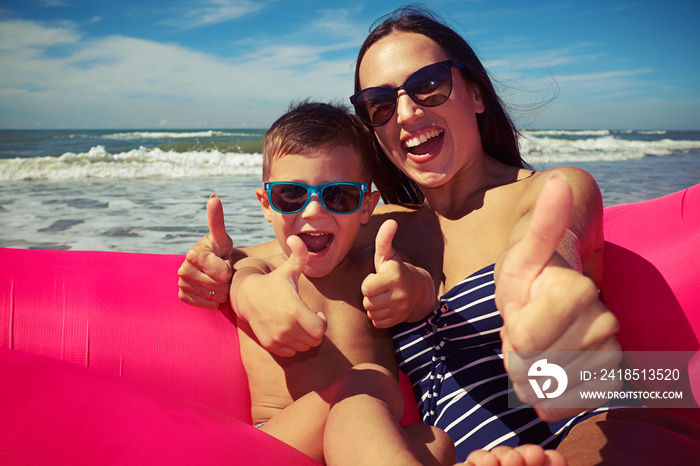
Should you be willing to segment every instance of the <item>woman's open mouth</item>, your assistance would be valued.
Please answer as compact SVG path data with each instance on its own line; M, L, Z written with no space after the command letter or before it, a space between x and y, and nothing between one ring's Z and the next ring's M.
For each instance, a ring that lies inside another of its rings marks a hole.
M444 130L439 128L435 128L416 136L405 140L403 143L404 150L410 154L419 155L429 154L444 138Z

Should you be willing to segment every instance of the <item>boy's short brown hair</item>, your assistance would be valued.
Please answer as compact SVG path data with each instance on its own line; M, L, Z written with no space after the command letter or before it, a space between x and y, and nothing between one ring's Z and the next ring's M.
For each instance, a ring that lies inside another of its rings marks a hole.
M287 112L274 122L265 134L263 145L263 181L268 181L272 159L289 155L309 155L315 150L321 148L334 149L347 146L353 147L361 157L363 180L369 183L373 180L368 160L372 157L374 149L372 136L370 131L346 106L334 104L304 101L291 104Z

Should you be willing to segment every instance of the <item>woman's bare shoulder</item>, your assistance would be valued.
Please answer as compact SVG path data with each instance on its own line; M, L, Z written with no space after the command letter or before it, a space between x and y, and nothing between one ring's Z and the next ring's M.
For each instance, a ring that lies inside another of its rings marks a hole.
M536 172L536 177L532 177L542 186L548 177L555 173L562 175L569 183L575 191L579 189L590 189L599 190L597 183L592 175L585 170L577 167L569 166L562 166L553 168L540 172Z
M387 219L391 218L397 221L400 226L405 223L414 222L425 217L435 216L434 212L425 203L420 205L404 204L395 204L381 205L376 208L373 213L373 218L374 218L381 223Z
M575 204L581 204L586 205L590 203L597 204L601 198L600 190L597 183L592 175L581 168L569 166L561 166L538 172L533 172L531 176L526 179L523 188L521 201L526 204L534 205L539 194L547 179L555 173L563 176L571 187L574 194Z
M578 245L578 254L585 267L589 259L598 251L602 250L603 240L602 228L603 206L602 195L599 187L593 176L585 170L576 167L564 166L543 171L532 177L521 202L523 202L522 209L527 212L533 208L544 185L551 175L556 173L564 177L571 187L573 196L573 206L569 223L569 230L574 236Z

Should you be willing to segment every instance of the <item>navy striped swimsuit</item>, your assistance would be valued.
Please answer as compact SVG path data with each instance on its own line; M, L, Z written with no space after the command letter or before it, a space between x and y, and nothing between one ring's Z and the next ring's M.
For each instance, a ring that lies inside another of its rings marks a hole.
M526 443L535 443L547 448L555 448L574 423L608 409L604 407L589 413L551 423L541 421L529 404L514 408L508 408L508 380L502 358L500 332L503 322L495 304L494 264L473 274L440 298L442 306L420 322L399 324L392 329L394 344L400 368L411 381L423 423L439 427L448 433L457 446L457 460L464 460L472 450L489 449L499 445L515 446Z

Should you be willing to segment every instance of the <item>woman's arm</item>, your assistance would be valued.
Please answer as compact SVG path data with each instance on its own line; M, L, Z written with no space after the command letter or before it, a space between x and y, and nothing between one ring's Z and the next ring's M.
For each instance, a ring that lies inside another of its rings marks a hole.
M599 285L602 278L602 267L603 233L602 228L603 206L600 190L594 178L583 170L572 167L560 167L543 173L533 181L522 201L526 205L521 209L526 212L516 224L511 233L507 249L520 242L526 233L531 222L535 206L544 186L551 176L563 177L569 186L572 195L571 208L566 218L562 216L551 215L551 221L565 221L565 232L556 249L556 253L573 269L583 273ZM542 207L553 215L551 207Z
M585 265L595 253L598 243L603 237L594 231L601 226L596 217L597 207L577 205L577 193L581 192L578 179L569 184L560 173L545 178L541 188L535 190L536 206L523 217L514 230L508 247L500 256L496 265L496 303L505 323L501 332L506 367L516 392L523 402L532 403L542 420L551 421L577 413L580 409L567 407L565 403L547 408L542 407L543 402L532 394L528 378L528 363L523 364L519 355L526 351L547 352L567 351L570 357L566 363L567 367L585 367L586 361L594 354L607 357L606 366L616 366L620 361L619 345L614 336L618 327L616 318L598 299L597 287L593 281L579 272L577 264ZM571 378L568 393L576 393L575 385L582 382ZM601 387L614 390L618 387ZM546 399L550 407L553 401ZM517 357L512 351L520 352Z

